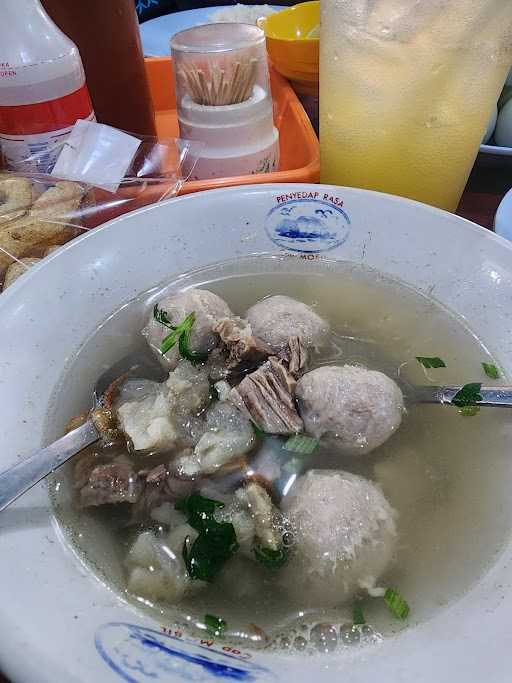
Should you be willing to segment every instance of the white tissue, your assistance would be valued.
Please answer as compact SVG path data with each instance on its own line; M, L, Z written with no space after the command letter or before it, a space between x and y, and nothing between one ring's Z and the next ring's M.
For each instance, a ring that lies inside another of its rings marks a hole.
M63 179L88 183L111 192L116 192L132 162L141 140L128 134L107 125L85 120L78 120L73 128L66 141L51 174Z

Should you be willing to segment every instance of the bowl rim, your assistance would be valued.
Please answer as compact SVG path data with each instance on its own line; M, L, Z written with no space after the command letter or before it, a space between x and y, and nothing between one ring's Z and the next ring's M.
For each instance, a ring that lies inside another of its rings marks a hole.
M141 207L135 210L112 219L91 230L85 232L62 246L34 265L11 285L5 292L0 293L0 310L4 301L15 293L26 282L36 276L39 271L61 254L74 248L83 241L91 238L95 235L108 229L111 225L115 225L135 215L139 216L147 212L153 211L158 207L171 205L177 202L193 201L197 197L202 197L213 193L217 196L235 194L242 192L278 191L282 194L311 190L312 187L322 190L327 189L334 190L338 193L348 191L362 196L369 195L375 195L379 197L386 197L388 201L397 204L409 204L420 208L428 213L440 216L449 216L459 222L466 224L467 228L478 234L486 234L487 238L500 244L508 250L512 251L512 242L493 231L482 226L462 216L416 200L409 198L369 189L323 183L290 183L275 183L252 184L217 188L171 197L155 204Z
M273 18L279 15L283 15L286 16L295 14L304 10L305 6L318 6L318 12L320 12L320 0L308 0L305 2L296 4L289 7L285 7L279 11L261 18L257 20L257 25L264 31L266 38L276 41L280 41L284 43L308 43L312 44L319 43L319 38L300 37L288 38L276 35L274 32L270 32L269 22L271 22ZM320 15L318 18L320 23Z

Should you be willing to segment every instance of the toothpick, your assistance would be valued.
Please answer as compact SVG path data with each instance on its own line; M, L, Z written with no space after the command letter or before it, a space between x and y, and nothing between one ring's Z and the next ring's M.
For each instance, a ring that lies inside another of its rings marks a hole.
M184 88L196 104L211 106L224 106L243 102L251 97L257 74L258 59L253 59L238 61L232 67L231 74L224 68L220 68L218 64L211 64L208 71L187 66L180 69L179 74Z

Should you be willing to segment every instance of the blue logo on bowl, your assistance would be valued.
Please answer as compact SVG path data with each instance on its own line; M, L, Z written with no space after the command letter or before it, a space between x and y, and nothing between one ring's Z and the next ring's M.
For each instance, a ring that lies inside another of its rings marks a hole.
M266 231L271 240L280 247L287 250L306 253L318 253L334 249L344 243L349 233L350 219L346 212L338 206L326 201L314 199L293 199L278 204L268 213L265 224Z
M108 623L99 628L96 637L96 647L100 655L113 671L119 675L121 679L129 683L167 682L179 679L186 681L203 682L221 679L249 683L259 680L275 680L274 674L257 664L242 659L234 653L241 655L240 651L226 646L221 650L211 648L212 641L204 641L198 642L187 638L164 634L152 629L125 623Z

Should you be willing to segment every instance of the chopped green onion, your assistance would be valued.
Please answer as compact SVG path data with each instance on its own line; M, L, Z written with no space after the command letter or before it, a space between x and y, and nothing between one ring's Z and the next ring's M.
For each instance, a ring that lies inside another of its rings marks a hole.
M266 434L261 428L258 424L251 420L252 427L255 434L258 438L264 438Z
M160 346L160 353L165 354L170 350L178 343L180 353L182 357L194 364L206 361L209 354L195 352L190 350L190 334L195 321L195 313L193 312L186 316L184 320L176 326L173 326L166 311L160 309L156 303L153 310L153 316L156 321L173 331L163 339Z
M353 616L353 625L362 625L366 623L362 607L361 601L356 601L353 606L352 614Z
M261 546L254 547L254 552L257 560L268 569L276 569L281 567L287 562L288 556L288 550L283 546L276 550L261 547Z
M206 614L204 618L204 622L208 632L214 636L221 637L225 631L227 627L227 622L221 618L210 614Z
M192 312L188 317L193 316L189 325L183 331L179 339L179 350L182 357L194 364L204 362L208 359L208 353L196 352L190 350L190 337L191 329L195 321L195 316Z
M188 536L185 540L182 553L187 571L191 579L200 580L207 582L212 582L221 570L226 562L235 554L239 547L233 525L229 523L208 526L207 531L200 533L192 544Z
M456 393L451 402L458 407L462 408L468 406L473 406L483 399L481 395L480 396L481 383L467 383Z
M175 502L175 509L184 512L187 516L187 522L195 529L201 533L211 521L215 521L214 516L216 510L224 508L224 503L220 501L215 500L204 497L198 494L193 494L189 496L178 500Z
M304 460L298 457L292 457L284 463L282 467L283 472L289 475L297 474L302 472L304 468Z
M480 407L478 406L473 406L470 405L459 408L459 413L464 416L474 416L480 412Z
M409 606L405 600L396 589L388 588L385 593L384 600L389 609L395 617L401 620L405 620L408 616L410 612Z
M297 434L290 437L284 445L283 448L288 451L303 455L310 455L317 448L319 441L311 437L301 434Z
M218 522L214 516L215 511L224 507L222 502L206 498L197 494L176 501L175 508L187 514L187 522L200 534L192 543L188 536L184 542L182 552L183 558L190 578L211 582L219 572L227 561L232 557L239 547L233 525L228 522Z
M495 365L490 363L482 362L482 366L485 373L489 378L494 379L498 379L500 378L500 374L498 369Z
M445 362L441 358L437 357L416 357L416 360L427 369L436 368L445 368L446 366Z
M160 346L160 350L162 354L167 353L170 349L174 347L179 340L182 332L179 328L176 328L168 335L163 339Z
M167 312L162 309L159 309L158 304L155 304L153 311L153 315L156 321L172 330L176 330L176 327L172 325L167 313Z

